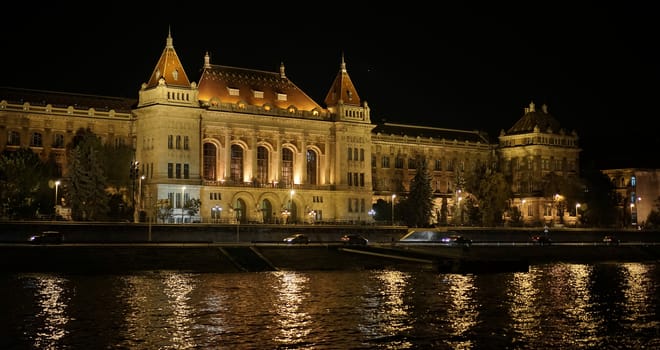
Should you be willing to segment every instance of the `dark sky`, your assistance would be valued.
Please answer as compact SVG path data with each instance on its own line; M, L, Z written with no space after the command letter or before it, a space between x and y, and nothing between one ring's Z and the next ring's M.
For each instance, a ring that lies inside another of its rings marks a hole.
M0 85L15 87L137 98L140 85L147 81L165 45L168 28L172 31L174 46L191 80L197 81L205 52L209 51L212 63L277 72L282 61L288 77L321 105L344 55L349 73L362 99L370 104L373 122L388 121L449 128L487 131L494 140L502 129L509 129L523 114L523 109L533 101L538 107L544 103L567 131L577 130L583 150L582 159L600 168L635 167L660 168L660 137L655 129L660 91L659 23L649 5L559 6L553 3L502 7L498 5L415 5L412 1L378 9L344 2L328 3L323 10L284 6L267 8L246 1L229 8L227 2L179 4L176 8L160 5L156 9L145 4L143 10L128 8L85 10L64 4L42 5L25 2L0 21L0 59L3 69Z

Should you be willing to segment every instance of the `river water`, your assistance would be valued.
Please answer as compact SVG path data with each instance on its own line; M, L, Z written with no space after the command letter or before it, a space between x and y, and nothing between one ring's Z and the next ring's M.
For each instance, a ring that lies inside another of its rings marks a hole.
M428 271L372 270L348 271L288 271L224 274L197 273L181 271L157 271L110 275L21 273L0 275L0 349L660 349L660 263L569 264L555 263L530 266L530 271L486 274L440 274Z

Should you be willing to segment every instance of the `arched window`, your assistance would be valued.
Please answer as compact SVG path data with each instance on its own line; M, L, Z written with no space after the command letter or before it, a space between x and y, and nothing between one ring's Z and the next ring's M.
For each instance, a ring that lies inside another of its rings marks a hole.
M203 147L203 176L205 180L215 181L217 179L216 174L216 159L217 149L215 145L210 143L205 143Z
M316 185L317 183L317 155L315 151L313 150L307 150L307 183L309 184Z
M284 185L289 186L292 184L293 178L293 153L291 149L285 148L282 151L282 171L281 180Z
M241 146L237 145L232 145L231 148L231 166L230 164L231 170L230 179L237 183L243 183L243 150Z
M268 149L262 145L257 148L257 175L256 173L257 182L261 184L268 183L269 179L268 169L269 161L268 162L269 156Z

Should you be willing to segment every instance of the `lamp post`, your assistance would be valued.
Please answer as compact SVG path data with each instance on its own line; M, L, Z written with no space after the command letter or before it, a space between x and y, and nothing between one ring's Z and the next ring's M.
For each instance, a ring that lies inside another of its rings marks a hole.
M181 214L182 220L181 222L183 225L184 221L184 202L185 192L186 186L182 187L181 205L182 216Z
M392 218L392 226L394 226L394 203L396 196L396 194L392 194L392 216L391 214Z
M368 211L368 214L371 219L371 222L374 223L375 223L374 218L376 213L374 209L373 208Z
M139 177L138 188L138 192L137 203L134 214L134 222L138 223L139 221L139 215L141 211L142 207L141 206L141 197L142 195L141 184L145 177L144 175L143 175Z
M292 189L290 192L289 210L288 210L290 215L294 214L293 213L292 208L293 201L293 197L295 193L296 192ZM293 219L290 221L293 222Z
M575 211L576 219L575 223L577 227L577 225L579 220L578 208L579 209L581 205L580 203L576 203L575 208L576 208Z
M60 181L58 180L56 181L55 182L55 205L54 209L55 217L56 217L58 213L57 209L58 203L58 188L60 184Z

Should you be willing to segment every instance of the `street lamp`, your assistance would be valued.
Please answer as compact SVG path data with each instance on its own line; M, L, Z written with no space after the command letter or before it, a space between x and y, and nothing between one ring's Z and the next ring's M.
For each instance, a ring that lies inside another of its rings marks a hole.
M578 209L582 206L581 205L580 203L576 203L575 208L576 208L575 212L576 220L576 227L579 219Z
M181 205L182 219L182 225L184 222L184 202L185 192L186 186L182 187Z
M288 209L290 216L293 212L292 210L293 198L295 191L292 189L290 192L289 211ZM293 222L293 219L290 221Z
M58 188L60 184L60 181L58 180L56 181L55 182L55 215L59 214L58 213L57 211L58 201Z
M374 209L373 208L368 211L368 215L371 217L372 221L373 223L374 221L374 217L376 213Z
M394 203L396 196L396 194L392 194L392 226L394 226Z

